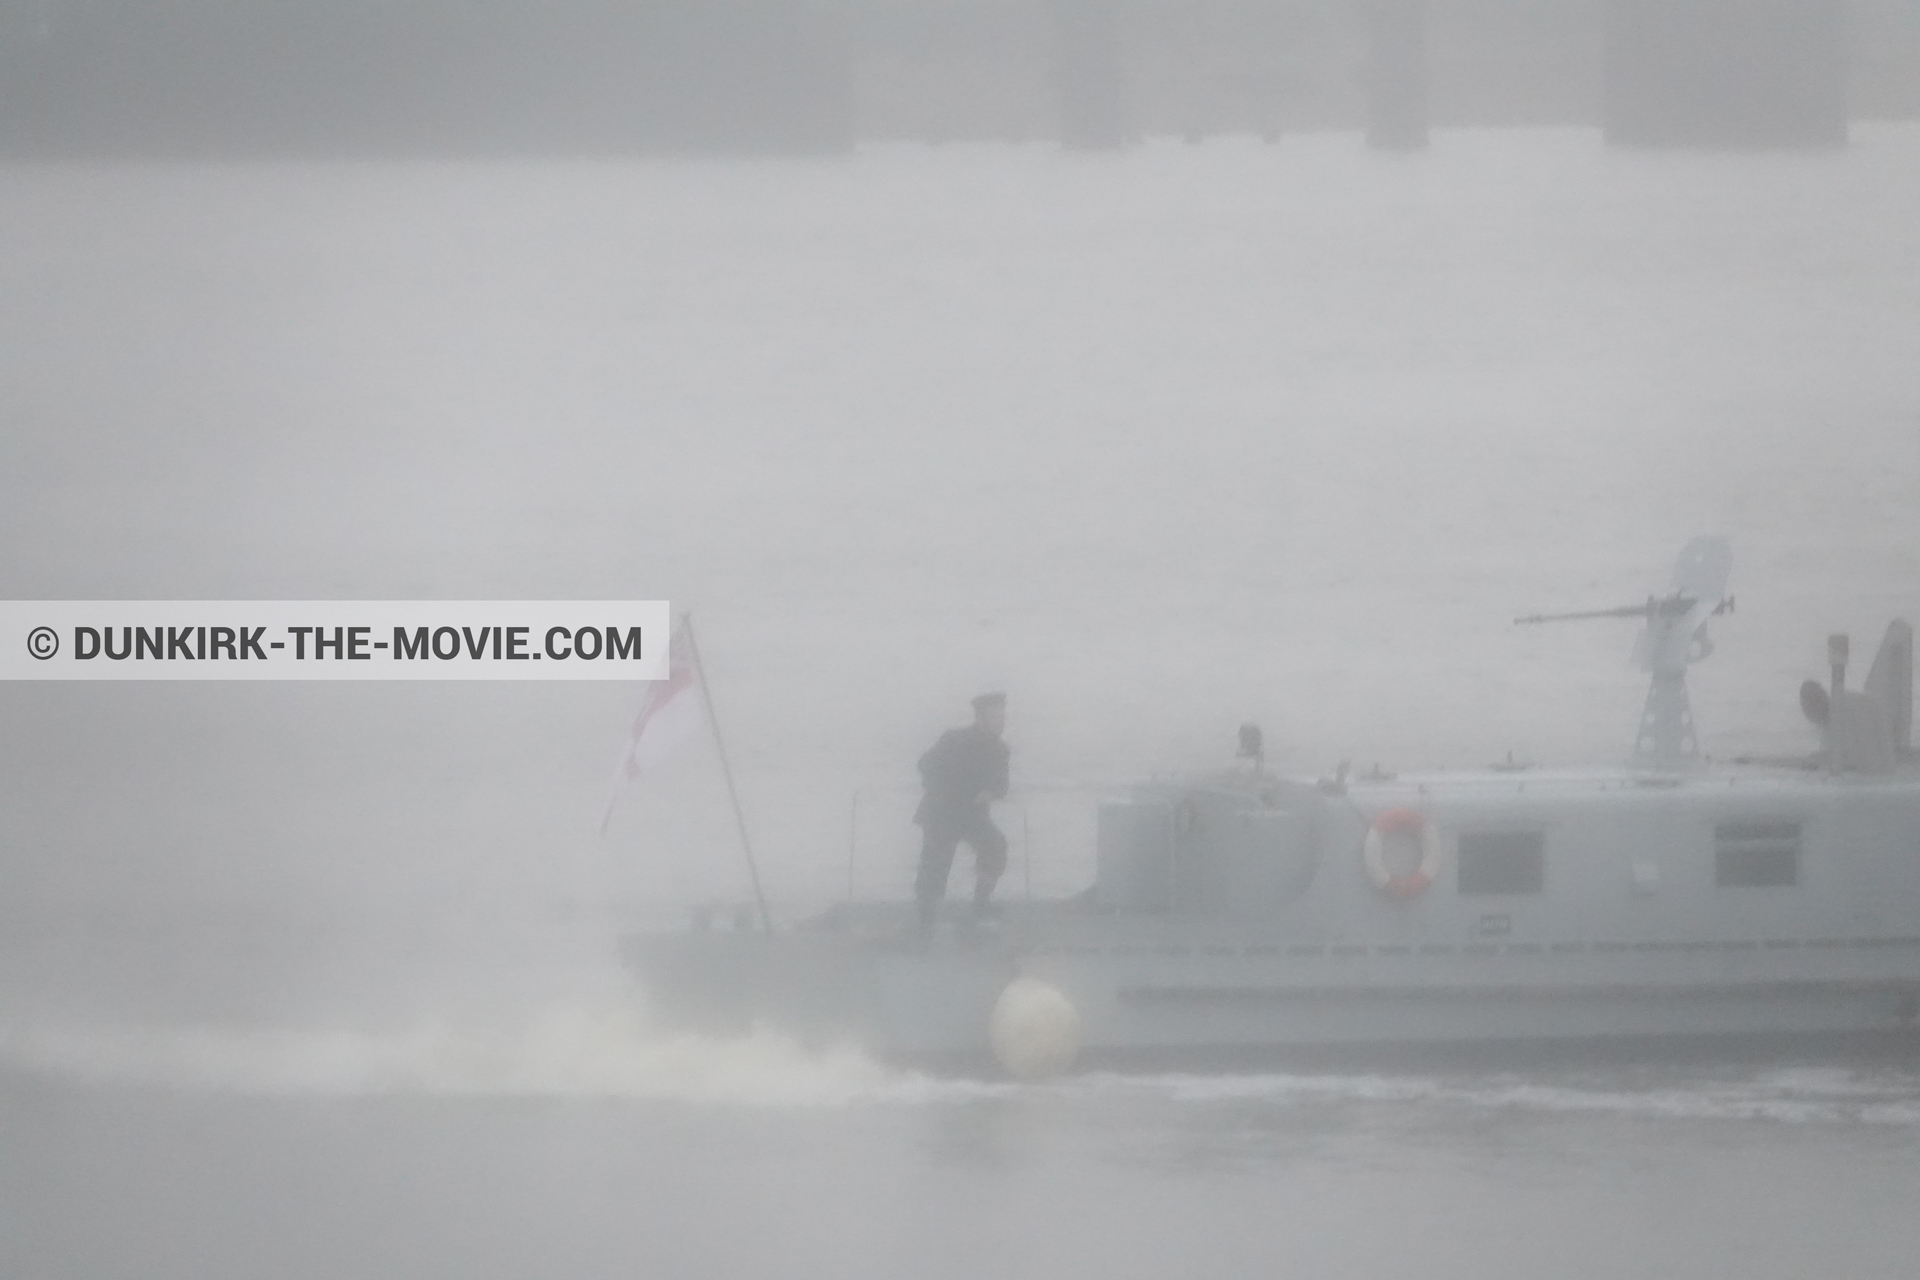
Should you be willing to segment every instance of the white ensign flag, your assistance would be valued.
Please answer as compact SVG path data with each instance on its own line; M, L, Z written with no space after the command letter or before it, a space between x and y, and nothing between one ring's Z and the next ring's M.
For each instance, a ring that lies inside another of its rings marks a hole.
M684 620L676 624L671 637L669 666L667 678L651 682L638 710L622 755L608 804L599 831L604 835L622 788L651 770L697 730L704 714L698 686L701 679L697 656Z

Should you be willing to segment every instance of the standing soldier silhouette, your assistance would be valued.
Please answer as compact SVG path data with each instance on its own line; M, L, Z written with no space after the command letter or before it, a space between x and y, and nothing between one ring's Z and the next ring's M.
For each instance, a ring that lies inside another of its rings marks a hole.
M923 828L923 842L915 888L921 926L930 929L939 912L958 843L964 840L974 853L976 869L973 909L976 918L988 914L994 886L1007 865L1007 840L991 820L990 803L1007 795L1010 751L1002 739L1006 699L1003 693L986 693L973 699L974 723L945 732L917 763L926 790L913 820Z

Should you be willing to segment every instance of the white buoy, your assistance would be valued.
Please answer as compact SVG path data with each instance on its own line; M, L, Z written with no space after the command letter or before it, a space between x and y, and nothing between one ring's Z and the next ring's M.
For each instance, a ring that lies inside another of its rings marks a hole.
M994 1055L1003 1067L1019 1078L1033 1080L1056 1075L1070 1067L1081 1049L1083 1031L1080 1017L1067 997L1056 986L1022 975L1009 982L996 1001L990 1017L989 1038Z

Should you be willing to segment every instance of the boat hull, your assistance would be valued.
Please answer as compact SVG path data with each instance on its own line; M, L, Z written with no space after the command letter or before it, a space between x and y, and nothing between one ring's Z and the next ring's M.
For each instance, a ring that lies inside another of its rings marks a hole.
M1351 1056L1373 1051L1539 1049L1722 1042L1908 1040L1920 1024L1920 938L1828 940L1821 946L1735 942L1682 951L1625 944L1482 946L1430 955L1404 945L1298 948L1263 939L1153 940L1119 922L1087 921L1035 912L990 936L917 938L912 932L689 933L630 937L626 953L656 1014L664 1023L727 1035L766 1025L815 1045L851 1044L900 1061L987 1061L991 1010L1007 983L1019 975L1043 981L1063 994L1080 1017L1085 1062Z

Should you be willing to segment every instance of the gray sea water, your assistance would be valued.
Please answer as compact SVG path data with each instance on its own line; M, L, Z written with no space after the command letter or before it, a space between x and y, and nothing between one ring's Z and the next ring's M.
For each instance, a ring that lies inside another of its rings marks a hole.
M1239 722L1259 720L1282 769L1613 760L1623 752L1642 697L1625 624L1515 631L1514 615L1641 600L1696 532L1732 538L1738 606L1692 685L1709 752L1806 750L1794 693L1840 629L1866 649L1892 616L1920 617L1920 128L1863 125L1842 154L1612 153L1589 131L1448 132L1423 156L1379 157L1344 135L1068 156L1043 147L878 148L833 161L259 166L11 166L0 178L0 589L7 598L666 598L693 612L775 912L790 921L847 892L898 892L911 874L911 760L982 686L1010 691L1015 894L1077 891L1091 874L1091 811L1103 787L1223 759ZM1368 1074L1083 1075L1043 1085L931 1078L763 1033L729 1042L666 1032L612 957L622 929L679 926L691 904L746 895L713 750L699 742L622 795L607 839L594 834L637 691L594 685L100 685L0 688L0 1276L30 1280L706 1276L1908 1277L1919 1244L1920 1064L1821 1057Z

